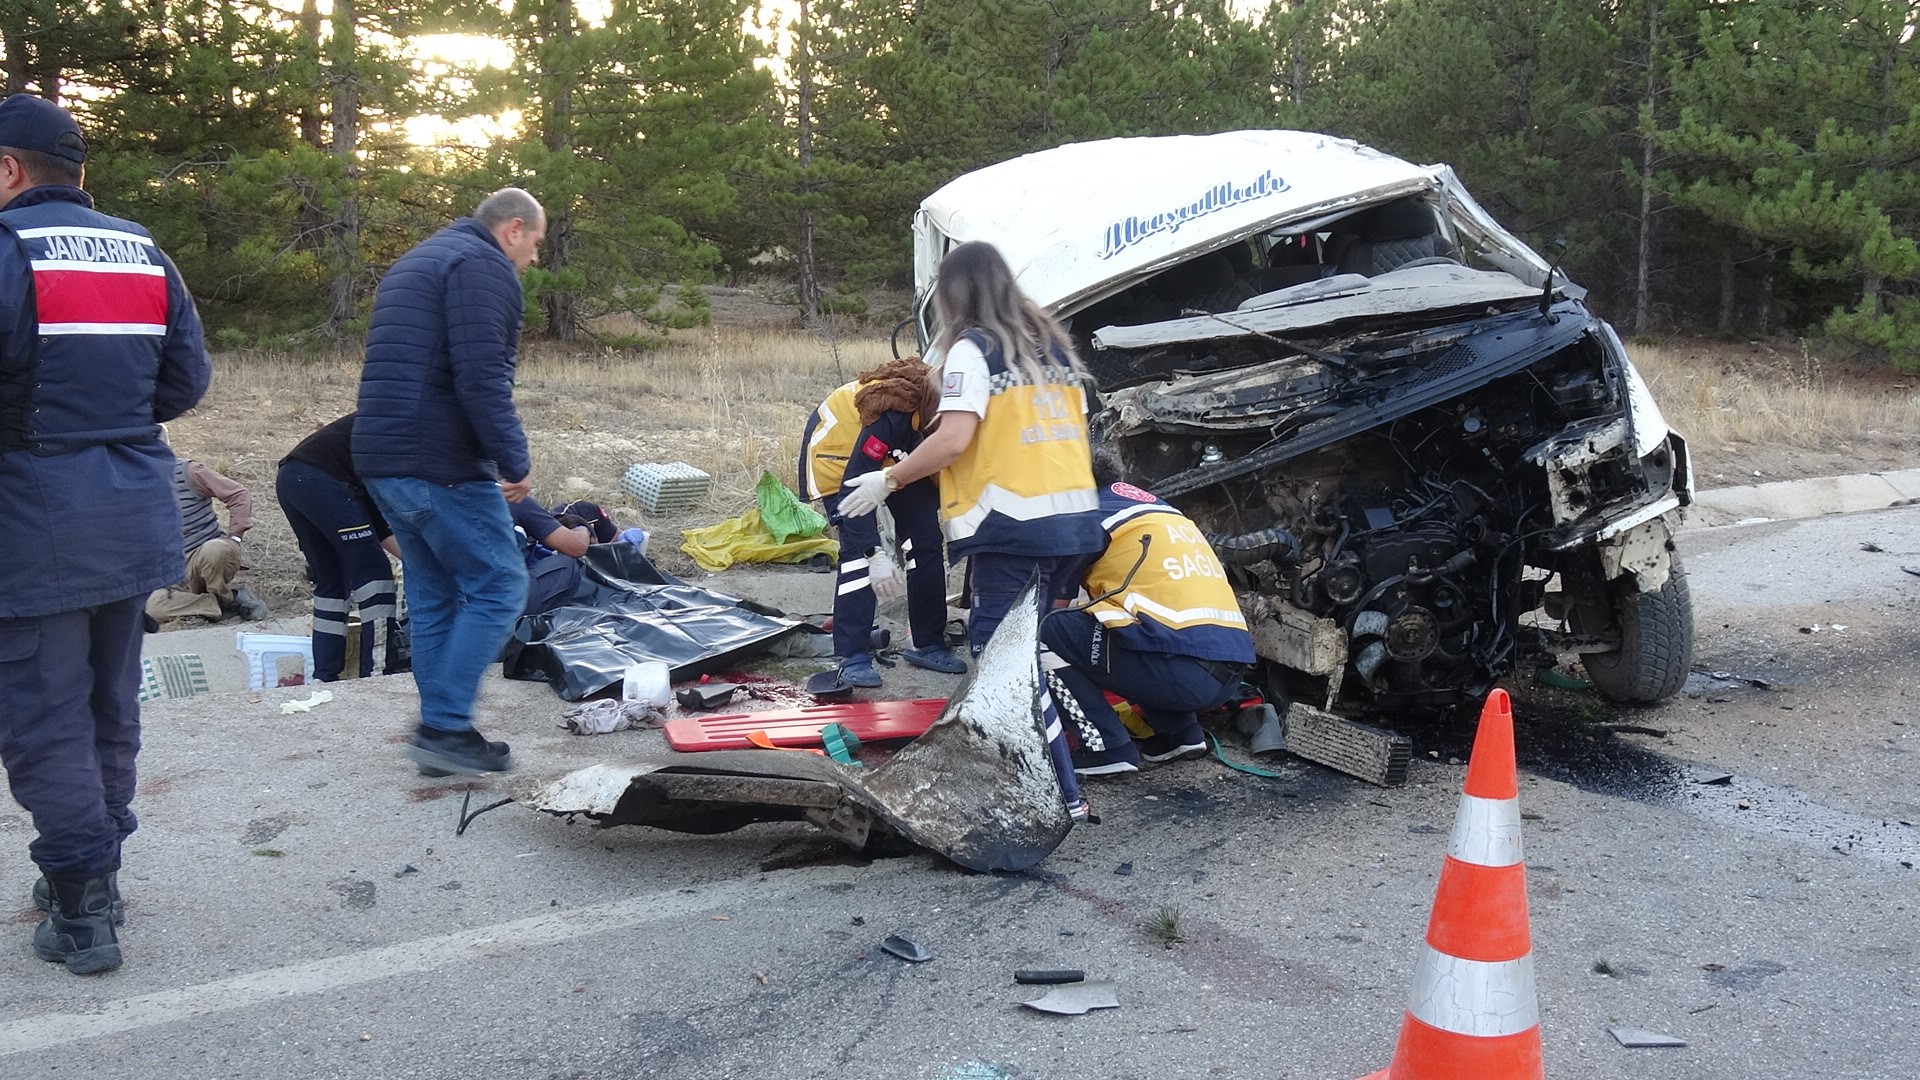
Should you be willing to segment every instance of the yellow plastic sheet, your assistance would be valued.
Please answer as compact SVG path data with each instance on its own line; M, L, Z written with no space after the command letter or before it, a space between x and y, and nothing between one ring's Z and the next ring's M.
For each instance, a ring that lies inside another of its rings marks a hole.
M684 531L681 550L690 556L704 571L717 572L737 563L792 563L805 561L818 553L824 553L837 561L838 545L836 540L818 536L806 539L794 538L785 543L778 543L762 521L757 507L740 516L703 528Z

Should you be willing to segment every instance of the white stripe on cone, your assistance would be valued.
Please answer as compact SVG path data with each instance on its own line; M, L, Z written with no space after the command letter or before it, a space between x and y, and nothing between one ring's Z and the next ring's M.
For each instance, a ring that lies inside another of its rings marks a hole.
M1428 946L1419 963L1408 1013L1432 1027L1464 1036L1497 1037L1518 1034L1538 1025L1539 1017L1531 953L1516 960L1496 962L1473 961L1450 956Z
M1517 799L1494 800L1463 794L1447 852L1459 861L1490 867L1512 866L1522 863L1522 821Z

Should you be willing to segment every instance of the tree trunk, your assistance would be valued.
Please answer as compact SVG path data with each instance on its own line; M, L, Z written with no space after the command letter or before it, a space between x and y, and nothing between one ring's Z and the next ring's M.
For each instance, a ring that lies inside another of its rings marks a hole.
M1303 52L1301 43L1303 19L1300 14L1306 0L1295 0L1293 7L1294 20L1290 22L1289 31L1290 97L1292 105L1300 107L1304 102L1305 68Z
M550 0L546 6L549 22L546 28L543 73L546 89L542 141L547 150L558 157L570 154L573 144L572 111L573 69L555 70L554 56L570 58L568 44L574 35L574 0ZM549 269L558 275L570 266L574 235L573 211L570 197L565 204L549 208L543 258ZM573 290L561 287L548 290L542 300L550 338L570 342L577 338L580 324Z
M1643 129L1640 139L1641 145L1638 239L1635 278L1633 332L1640 335L1648 330L1651 310L1650 270L1653 253L1653 233L1654 223L1652 203L1654 180L1655 147L1651 132ZM1646 79L1642 105L1643 125L1655 125L1659 86L1658 71L1659 0L1647 0L1646 31Z
M334 0L330 49L329 77L333 88L332 119L332 153L341 162L344 194L333 227L334 277L328 325L337 336L356 315L359 271L361 219L358 201L359 169L357 147L360 110L355 62L357 51L354 0Z
M24 6L8 4L4 15L0 15L0 44L6 53L5 91L7 95L26 92L30 62L30 31Z
M321 19L316 0L305 0L299 19L302 41L317 60L321 55ZM319 105L316 101L302 108L300 115L300 137L307 145L322 150L326 145Z
M815 228L809 200L812 186L810 168L813 158L813 107L815 92L811 13L808 0L798 0L794 64L796 95L795 125L797 161L801 177L798 193L800 200L797 218L797 262L799 298L803 316L810 326L819 318L821 289L815 244Z
M1736 303L1736 274L1735 243L1730 235L1722 241L1720 264L1720 290L1717 327L1720 332L1725 333L1732 330Z

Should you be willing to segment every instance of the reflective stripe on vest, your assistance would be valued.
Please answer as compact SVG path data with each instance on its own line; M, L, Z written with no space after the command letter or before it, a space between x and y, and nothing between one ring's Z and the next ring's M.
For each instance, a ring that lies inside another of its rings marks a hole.
M807 470L806 483L809 494L815 499L838 492L861 425L855 402L855 395L860 384L857 380L845 384L831 393L816 410L816 422L804 455Z
M173 480L174 491L182 522L183 551L189 555L208 541L221 538L226 534L213 508L213 501L193 488L189 476L189 461L177 460L175 466Z
M1196 525L1173 508L1162 503L1140 503L1108 516L1103 522L1111 538L1106 550L1086 574L1085 588L1094 597L1119 589L1133 575L1124 592L1098 603L1091 610L1101 624L1111 628L1132 625L1145 615L1175 631L1203 625L1242 631L1248 629L1236 596L1220 562ZM1144 562L1141 555L1142 537L1148 541Z

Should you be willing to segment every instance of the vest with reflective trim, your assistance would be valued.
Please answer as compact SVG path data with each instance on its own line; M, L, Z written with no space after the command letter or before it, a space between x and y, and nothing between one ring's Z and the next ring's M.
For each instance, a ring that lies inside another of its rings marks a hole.
M176 461L173 474L173 488L182 523L183 553L190 555L207 541L222 538L225 532L213 508L213 500L201 494L192 486L189 475L189 461L182 459Z
M1234 591L1219 560L1198 527L1179 511L1143 490L1116 483L1100 491L1100 513L1111 542L1085 575L1084 588L1090 597L1120 591L1089 609L1099 623L1131 649L1250 664L1255 657L1252 640ZM1142 539L1147 541L1143 560Z
M861 425L855 400L860 383L856 380L842 385L830 394L816 410L802 455L805 493L814 500L839 491Z
M89 445L148 441L157 434L152 401L170 314L165 263L147 230L138 224L104 215L72 202L50 201L0 212L1 241L19 245L32 270L28 294L38 332L30 346L0 360L0 447L58 454Z
M1030 385L1009 369L1000 350L985 336L970 332L964 335L985 353L990 379L990 403L969 447L939 475L942 519L952 560L979 551L1028 556L1071 555L1100 551L1106 539L1100 527L1087 431L1087 401L1079 376L1061 364L1055 381Z

